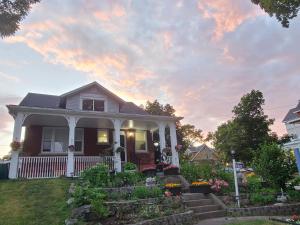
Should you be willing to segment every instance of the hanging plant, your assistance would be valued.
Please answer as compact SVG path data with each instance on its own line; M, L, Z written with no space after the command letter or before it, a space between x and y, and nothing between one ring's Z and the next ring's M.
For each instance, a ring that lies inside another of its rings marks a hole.
M123 147L119 146L116 150L116 153L119 153L124 152L125 149Z
M20 149L21 147L21 142L15 141L13 141L10 145L11 149L14 151L16 151Z
M179 152L183 149L183 146L178 144L178 145L175 146L176 151Z
M74 145L70 145L69 147L68 145L68 149L70 152L74 152L75 150L75 146Z

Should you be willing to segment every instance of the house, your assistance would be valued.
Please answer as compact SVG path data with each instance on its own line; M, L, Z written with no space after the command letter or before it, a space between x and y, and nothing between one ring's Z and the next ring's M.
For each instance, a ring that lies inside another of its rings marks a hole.
M297 106L296 107L289 110L285 117L283 121L285 124L288 134L288 135L292 137L290 142L286 143L283 147L287 150L293 150L296 158L298 170L300 173L300 101L299 101Z
M197 147L192 147L189 149L189 153L190 161L195 162L213 162L217 160L217 154L216 154L214 149L211 148L205 144L202 145Z
M113 170L118 172L122 171L122 164L126 162L132 162L138 165L140 169L145 165L154 164L154 157L153 132L159 131L159 143L161 152L166 146L165 128L169 127L171 136L172 164L179 166L178 154L175 149L177 143L175 122L183 118L151 115L133 103L125 101L96 82L94 82L61 95L51 95L28 93L18 105L7 105L10 114L14 119L13 141L20 142L22 126L26 128L25 137L21 151L12 151L12 156L9 175L10 178L18 178L55 177L63 175L70 177L78 174L84 169L99 163L105 163Z

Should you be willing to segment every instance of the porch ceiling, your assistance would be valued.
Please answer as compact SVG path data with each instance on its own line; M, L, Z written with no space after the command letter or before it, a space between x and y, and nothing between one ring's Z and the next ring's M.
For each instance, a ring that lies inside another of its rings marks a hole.
M29 115L25 120L23 124L23 126L30 126L34 125L47 126L68 126L67 120L62 116L43 115L31 114L33 115Z
M113 124L112 123L109 119L97 118L81 118L77 123L76 127L80 127L97 128L113 128Z

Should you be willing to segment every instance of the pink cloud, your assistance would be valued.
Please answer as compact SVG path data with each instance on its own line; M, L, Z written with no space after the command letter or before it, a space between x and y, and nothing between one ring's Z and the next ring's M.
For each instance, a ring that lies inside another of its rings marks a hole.
M215 23L214 38L218 40L223 37L224 33L232 32L247 19L254 17L258 15L258 13L254 6L252 6L250 0L246 4L244 0L226 0L228 1L220 0L200 0L198 3L198 8L204 18L214 20Z

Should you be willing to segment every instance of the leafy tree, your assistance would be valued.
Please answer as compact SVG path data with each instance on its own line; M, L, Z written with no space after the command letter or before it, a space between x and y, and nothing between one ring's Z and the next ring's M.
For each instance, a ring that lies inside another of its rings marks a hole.
M280 23L281 21L282 26L286 28L290 27L289 26L290 20L297 16L300 6L300 0L251 0L253 4L259 5L264 11L268 13L271 17L275 15L275 16Z
M176 124L177 137L178 143L183 145L183 149L184 151L195 143L197 142L201 142L203 137L202 136L202 132L199 128L198 130L194 125L188 124L186 124L182 125L179 120ZM156 100L152 102L151 101L147 101L145 108L146 111L151 114L154 115L175 116L175 114L176 110L170 104L166 104L164 105L159 103L158 100ZM167 144L171 142L170 141L169 129L166 129Z
M268 182L268 184L273 185L278 188L282 188L285 189L287 181L292 178L293 173L297 172L295 160L292 156L286 154L284 151L277 143L273 142L274 143L265 143L260 146L260 154L255 157L254 162L254 166L256 173L260 175L264 180Z
M246 162L250 162L256 154L261 143L273 141L273 136L271 135L269 126L273 124L274 120L269 118L264 114L263 107L265 101L261 92L256 90L252 90L251 92L243 96L240 101L238 105L234 107L233 111L234 115L232 119L218 127L217 131L213 134L213 143L215 147L221 154L226 161L230 156L230 152L233 148L236 151L237 159Z
M38 2L40 2L40 0L2 0L0 3L0 35L2 38L13 35L19 28L20 24L20 23L28 14L32 5Z

